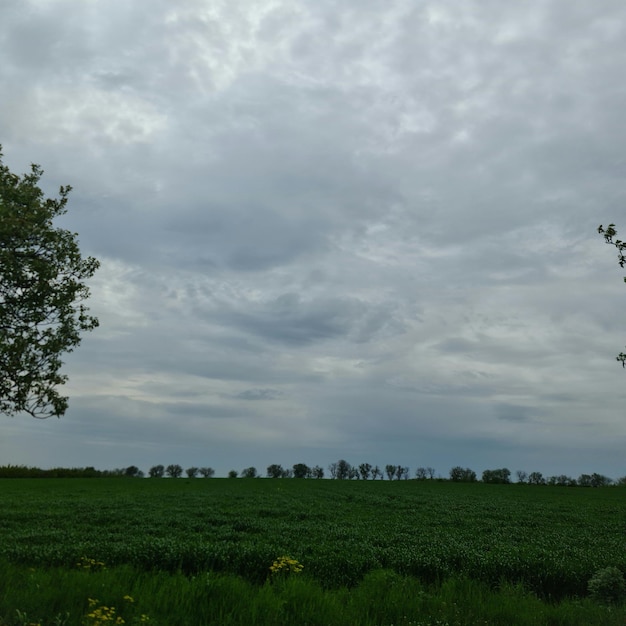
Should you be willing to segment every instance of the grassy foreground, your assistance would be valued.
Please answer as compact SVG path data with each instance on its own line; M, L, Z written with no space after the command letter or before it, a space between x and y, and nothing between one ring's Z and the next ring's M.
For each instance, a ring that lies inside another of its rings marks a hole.
M195 626L206 624L604 624L625 624L626 612L623 607L603 607L586 598L588 579L599 569L613 565L625 569L623 526L626 510L622 488L585 489L406 481L394 482L279 480L177 479L17 479L0 481L2 540L0 544L0 625L16 625L144 623ZM304 569L285 567L273 573L269 570L280 556L289 556Z
M415 578L403 576L385 569L368 573L356 587L327 590L305 576L291 576L258 586L233 575L207 573L195 576L162 572L145 572L126 566L90 573L62 568L30 568L5 564L1 566L0 624L4 626L103 626L107 624L150 624L154 626L250 625L353 626L411 625L464 626L528 625L601 626L623 625L626 619L626 610L622 607L604 607L587 600L565 600L555 604L544 602L521 587L504 583L499 589L493 589L484 583L461 578L451 578L438 585L425 585Z

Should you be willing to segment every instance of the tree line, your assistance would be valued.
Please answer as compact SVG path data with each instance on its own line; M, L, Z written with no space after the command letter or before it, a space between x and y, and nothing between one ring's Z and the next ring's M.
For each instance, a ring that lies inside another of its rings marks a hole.
M320 479L329 478L335 480L405 480L411 479L419 481L433 480L470 483L479 482L490 484L513 484L509 468L489 469L483 471L480 479L474 470L457 466L451 468L447 479L437 474L433 467L417 467L412 476L408 466L388 464L383 468L367 463L352 465L343 459L328 465L328 473L319 465L311 467L303 463L294 464L291 468L285 468L279 464L271 464L266 469L265 477L273 479ZM152 478L214 478L215 470L210 467L191 467L184 469L180 464L158 465L151 466L146 474L135 465L111 470L98 470L93 467L43 469L21 465L10 465L0 466L0 478L96 478L100 477L141 478L147 477ZM535 471L530 473L517 469L515 484L562 486L599 487L613 485L626 486L626 476L615 481L599 473L581 474L577 479L563 474L544 477L542 473ZM263 474L259 473L256 468L251 466L240 471L229 470L227 478L262 478Z

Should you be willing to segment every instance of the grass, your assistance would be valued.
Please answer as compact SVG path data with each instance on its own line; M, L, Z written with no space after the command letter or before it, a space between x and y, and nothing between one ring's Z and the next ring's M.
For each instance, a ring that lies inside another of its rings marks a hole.
M2 581L0 601L0 625L5 626L23 626L27 624L76 626L112 623L84 620L90 611L89 598L97 598L99 606L113 607L126 623L148 623L154 626L251 625L331 625L335 626L432 625L545 625L582 626L624 624L626 612L625 608L603 607L586 600L566 600L559 603L545 603L520 586L505 584L495 590L484 583L464 578L451 578L438 585L425 585L417 579L386 570L369 572L356 587L328 590L305 576L291 576L277 583L254 584L232 575L207 573L190 577L180 573L148 572L124 566L92 573L62 568L28 568L5 563L0 566ZM17 606L26 619L18 619ZM140 622L142 614L149 621Z
M151 624L197 626L205 624L564 624L625 624L626 614L622 606L603 607L587 599L587 582L598 569L613 566L625 570L623 524L626 508L621 488L591 489L405 481L398 482L192 479L16 479L0 481L3 539L0 545L0 626L115 623L84 617L90 614L89 598L97 600L131 625L147 614ZM270 568L282 555L294 559L282 561L280 577L270 573Z

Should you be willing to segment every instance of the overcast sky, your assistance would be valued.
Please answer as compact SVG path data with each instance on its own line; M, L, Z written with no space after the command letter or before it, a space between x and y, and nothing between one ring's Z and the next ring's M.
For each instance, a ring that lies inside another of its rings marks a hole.
M3 0L0 4L0 137L6 166L21 174L35 161L46 170L42 184L50 196L64 183L74 187L63 225L78 233L81 249L103 263L91 283L90 307L101 323L65 361L70 408L62 419L3 418L0 440L0 464L150 468L154 464L214 467L217 475L255 465L262 474L271 463L327 466L334 460L433 467L444 477L454 465L573 475L599 472L615 478L626 475L626 374L614 358L626 345L624 272L596 229L613 221L626 232L626 27L624 0L450 0Z

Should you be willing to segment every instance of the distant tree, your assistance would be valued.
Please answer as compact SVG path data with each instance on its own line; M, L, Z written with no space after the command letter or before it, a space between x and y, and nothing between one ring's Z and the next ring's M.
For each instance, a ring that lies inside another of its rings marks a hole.
M338 467L338 463L336 462L332 462L334 463L329 464L328 468L332 479L336 479L337 477Z
M503 468L501 469L489 470L485 470L482 475L482 480L484 483L499 484L506 484L510 483L510 470L507 468Z
M377 464L372 470L371 469L372 480L376 480L379 476L382 480L384 475L382 471Z
M214 468L208 467L203 467L199 469L199 473L205 478L210 478L214 476L215 472Z
M195 478L199 472L199 468L195 467L190 467L185 470L186 474L188 478Z
M429 466L429 467L426 468L426 470L428 474L429 479L432 480L435 478L435 474L436 474L435 468Z
M124 470L124 475L128 477L138 477L141 473L138 467L133 465L131 465Z
M611 478L605 476L597 473L593 473L591 477L591 487L601 487L610 485L613 482Z
M350 466L348 473L348 479L351 480L360 480L360 474L357 467L355 466Z
M162 465L156 465L152 467L151 467L149 471L149 476L152 478L162 478L164 474L164 466Z
M576 486L577 484L576 480L566 475L558 475L556 476L552 476L547 479L547 484L551 486Z
M98 327L98 320L88 314L88 308L82 304L89 296L88 281L100 265L95 258L81 256L76 233L53 226L53 221L66 213L70 186L60 187L58 199L46 198L38 183L44 171L37 165L32 164L30 173L19 176L12 173L2 162L2 151L0 147L0 412L10 416L23 412L37 418L61 417L68 407L68 398L60 395L58 388L67 382L67 376L60 373L63 354L71 352L81 343L81 333L90 331Z
M238 472L235 470L230 470L228 473L228 478L237 478L238 476Z
M415 476L417 480L426 480L427 476L427 473L426 468L422 467L418 467L415 472Z
M409 467L398 465L396 469L395 475L397 480L401 480L403 478L407 479L409 474Z
M372 468L371 464L367 463L361 463L359 466L359 470L358 470L361 477L361 479L366 480L369 478Z
M268 466L266 472L267 470L267 477L272 478L283 478L283 470L282 465L278 464L273 464Z
M396 465L391 464L387 464L385 467L385 472L387 476L387 479L391 481L394 477L396 472Z
M620 487L626 487L626 476L623 476L618 479L615 484Z
M291 469L289 468L283 468L281 478L291 478L293 477L293 473Z
M337 467L336 478L340 480L345 480L350 478L351 466L348 462L342 459L337 462Z
M592 487L591 480L592 482L591 475L585 474L581 474L577 480L577 482L578 486L585 487Z
M529 476L528 475L528 480L529 484L536 485L545 485L546 482L541 472L531 472Z
M474 482L477 480L477 476L475 472L469 468L464 468L457 466L450 470L450 480L454 482Z
M618 252L618 262L621 267L624 268L626 264L626 242L616 239L617 232L614 224L610 224L605 230L601 224L598 228L598 233L603 235L606 243L615 246ZM617 361L622 363L622 367L626 367L626 353L620 353L616 358ZM626 282L626 277L624 277L624 282Z
M242 478L256 478L257 476L257 471L255 467L249 467L242 470L241 475Z
M310 476L311 472L310 468L306 464L302 463L298 463L293 466L293 478L306 478Z
M176 464L171 464L169 465L168 465L165 471L168 476L172 478L178 478L182 475L183 471L183 469L180 465Z
M524 484L527 482L528 476L527 472L523 470L517 470L516 473L517 478L517 482L520 484Z
M318 465L316 465L316 466L312 468L312 477L316 479L323 479L324 477L324 472L323 468Z

